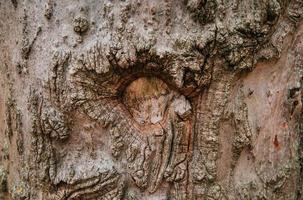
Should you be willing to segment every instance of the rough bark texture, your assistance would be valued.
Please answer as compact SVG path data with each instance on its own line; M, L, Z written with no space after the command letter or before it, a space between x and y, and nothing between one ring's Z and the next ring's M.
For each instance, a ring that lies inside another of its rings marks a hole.
M303 125L302 120L303 52L303 0L110 0L106 1L90 0L40 0L2 0L0 7L0 199L60 200L75 199L174 200L303 200Z

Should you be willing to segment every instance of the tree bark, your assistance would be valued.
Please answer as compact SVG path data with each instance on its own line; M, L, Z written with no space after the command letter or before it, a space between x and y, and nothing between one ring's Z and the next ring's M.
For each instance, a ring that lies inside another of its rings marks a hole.
M54 1L9 0L0 2L0 155L0 199L61 200L71 199L176 200L303 200L303 128L302 111L303 97L303 0L297 0L207 0L152 0L103 0Z

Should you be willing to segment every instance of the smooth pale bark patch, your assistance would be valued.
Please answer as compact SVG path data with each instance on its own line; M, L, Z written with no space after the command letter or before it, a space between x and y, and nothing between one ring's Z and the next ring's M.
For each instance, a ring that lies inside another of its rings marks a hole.
M125 89L123 96L123 102L127 109L128 108L131 114L136 121L141 124L154 124L158 123L163 119L168 106L172 98L172 93L166 84L161 80L157 78L153 77L143 77L135 80Z

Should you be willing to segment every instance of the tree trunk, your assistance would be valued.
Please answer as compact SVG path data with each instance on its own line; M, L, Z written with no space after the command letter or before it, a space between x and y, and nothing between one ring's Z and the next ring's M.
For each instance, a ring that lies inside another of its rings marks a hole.
M61 200L83 199L166 200L303 200L303 122L302 117L303 89L303 0L179 0L123 0L76 0L44 0L40 1L24 0L0 1L0 166L0 199Z

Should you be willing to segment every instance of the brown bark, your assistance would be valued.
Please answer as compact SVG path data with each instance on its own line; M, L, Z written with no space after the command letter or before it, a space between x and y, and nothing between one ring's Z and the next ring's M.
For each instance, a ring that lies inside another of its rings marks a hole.
M61 200L70 199L181 200L185 199L202 200L301 200L303 187L302 87L303 83L303 0L228 0L224 1L208 0L153 0L98 1L94 0L63 1L47 0L42 1L12 0L0 2L0 150L0 199Z

